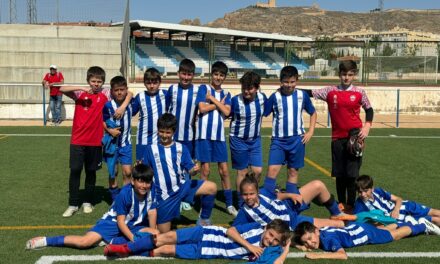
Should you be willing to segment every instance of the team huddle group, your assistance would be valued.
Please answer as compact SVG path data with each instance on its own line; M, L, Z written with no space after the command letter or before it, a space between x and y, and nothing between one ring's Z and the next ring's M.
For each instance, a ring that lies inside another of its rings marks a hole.
M294 66L285 66L280 73L280 87L268 98L260 90L261 77L255 72L246 72L240 79L241 93L233 97L221 87L228 73L228 67L219 60L212 65L210 84L193 85L195 65L190 59L182 59L178 70L179 84L171 85L167 91L160 89L162 75L154 68L147 69L144 75L145 90L135 96L129 91L124 77L116 76L110 82L111 89L103 88L106 71L94 65L87 72L88 87L61 86L60 91L76 101L70 149L69 206L62 216L70 217L82 207L84 213L91 213L97 172L102 160L106 161L109 174L109 191L113 200L110 210L83 236L35 237L26 242L26 249L35 249L47 246L85 248L104 243L104 255L111 257L125 257L131 255L156 256L173 256L185 259L210 259L214 258L245 259L262 263L284 263L291 245L305 251L321 248L327 253L306 253L307 258L347 258L344 248L370 244L379 244L424 233L440 235L440 211L399 197L374 186L372 177L359 174L362 161L362 147L370 129L373 118L373 109L364 90L352 85L357 73L357 64L353 61L343 61L339 66L340 85L314 90L297 89L298 71ZM298 170L304 166L305 146L313 136L317 116L311 97L327 102L332 124L332 176L336 177L337 201L321 180L314 180L298 188ZM212 225L210 218L217 193L217 185L209 179L210 163L217 163L225 202L225 211L234 216L233 225L228 228ZM258 188L263 165L260 129L263 116L273 115L272 133L267 174L262 181L264 187ZM201 204L197 226L172 230L172 221L178 219L182 209L189 209L196 201ZM234 206L229 172L224 123L230 117L229 143L232 167L237 171L236 183L238 206ZM329 219L310 217L302 213L310 207L312 202L329 210ZM131 118L140 113L136 139L136 163L132 167ZM277 177L284 164L288 167L286 185L281 191L277 184ZM85 170L85 196L79 196L80 178L83 166ZM117 184L118 164L122 171L124 186L119 189ZM310 116L309 129L305 130L302 115L304 111ZM360 120L360 107L366 111L365 123ZM200 181L191 178L200 173Z

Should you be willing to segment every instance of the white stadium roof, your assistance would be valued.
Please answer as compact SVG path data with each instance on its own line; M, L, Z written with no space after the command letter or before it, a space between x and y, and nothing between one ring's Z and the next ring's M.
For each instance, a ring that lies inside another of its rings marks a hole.
M286 41L311 41L314 39L307 37L289 36L276 33L274 34L254 32L248 31L234 30L223 28L218 28L199 26L185 25L169 23L141 20L131 20L130 23L130 27L135 30L140 29L144 29L167 30L173 32L186 32L206 34L244 38L259 39L271 40ZM118 23L113 24L115 25L122 25L122 22Z

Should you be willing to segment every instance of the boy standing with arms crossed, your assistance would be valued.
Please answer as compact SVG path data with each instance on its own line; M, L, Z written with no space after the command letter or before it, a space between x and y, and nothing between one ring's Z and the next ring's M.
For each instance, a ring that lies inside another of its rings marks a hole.
M276 178L283 164L287 163L288 171L288 176L286 184L286 192L300 194L297 187L298 177L298 170L304 166L305 148L305 144L310 140L313 135L317 117L315 109L309 97L306 92L295 89L298 79L298 70L293 66L286 66L281 70L280 77L281 87L269 97L265 110L265 117L273 111L273 117L272 138L269 155L269 167L266 182L272 186L276 186ZM310 115L309 131L305 132L302 116L303 109Z
M70 217L77 211L80 204L79 190L82 167L84 166L86 175L85 184L85 198L82 206L84 213L91 213L93 210L92 202L96 181L96 171L101 168L102 158L102 145L103 129L102 112L104 105L110 98L110 89L101 88L105 80L105 72L101 67L93 66L88 69L87 76L88 87L68 86L61 87L60 91L70 97L75 101L75 110L72 129L72 134L70 148L70 166L69 189L69 206L63 214L63 217ZM124 102L115 112L115 118L121 118L132 97L132 93L129 92Z
M211 74L211 85L201 85L199 89L199 99L206 99L198 103L199 111L198 126L196 136L197 137L196 146L196 159L201 162L201 179L207 180L210 173L210 162L217 162L219 174L220 175L225 198L227 212L235 217L238 213L233 205L233 201L230 178L227 161L228 157L227 149L225 141L224 124L225 118L229 116L231 109L231 97L230 93L224 90L221 86L225 79L229 68L221 61L217 61L212 65Z

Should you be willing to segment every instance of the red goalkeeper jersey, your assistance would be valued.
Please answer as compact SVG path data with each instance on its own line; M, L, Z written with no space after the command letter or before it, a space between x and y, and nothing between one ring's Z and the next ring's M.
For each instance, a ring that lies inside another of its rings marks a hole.
M349 135L349 131L354 128L362 128L363 123L360 117L360 111L361 105L364 110L366 110L372 107L364 90L355 86L351 86L344 90L338 86L333 86L312 91L313 97L327 102L328 108L330 114L332 127L332 139L335 140L341 138L347 138Z

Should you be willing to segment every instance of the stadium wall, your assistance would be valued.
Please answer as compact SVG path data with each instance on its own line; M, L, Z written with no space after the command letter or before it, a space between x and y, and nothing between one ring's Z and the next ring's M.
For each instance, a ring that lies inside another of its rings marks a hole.
M376 114L387 114L389 115L396 114L398 102L397 98L399 95L399 111L405 114L416 115L435 116L437 120L440 116L440 87L429 88L423 87L388 87L370 86L365 88ZM26 87L22 87L21 96L16 98L23 98L22 100L15 99L9 96L9 99L4 99L0 100L0 119L43 119L42 91L41 87L32 88ZM63 119L72 119L74 105L72 100L64 95L63 100ZM313 100L319 115L323 116L327 116L327 107L325 103L321 101ZM262 85L262 91L268 96L278 87L273 85ZM234 95L240 93L237 85L225 85L225 88ZM140 84L130 85L130 89L135 94L146 89ZM34 98L39 96L39 99L30 100L23 97L28 93L24 90L33 90ZM46 107L47 119L50 116L48 102L48 97L46 94ZM311 89L321 88L323 86L301 86L302 88ZM163 88L169 87L164 83ZM0 85L0 93L2 91ZM16 90L17 94L20 91Z
M0 77L0 83L40 83L50 64L56 64L65 77L65 82L72 83L85 83L85 72L88 67L95 65L99 65L105 68L109 77L119 74L120 60L120 41L123 27L99 27L77 26L36 25L20 24L0 24ZM1 93L0 99L5 99Z

